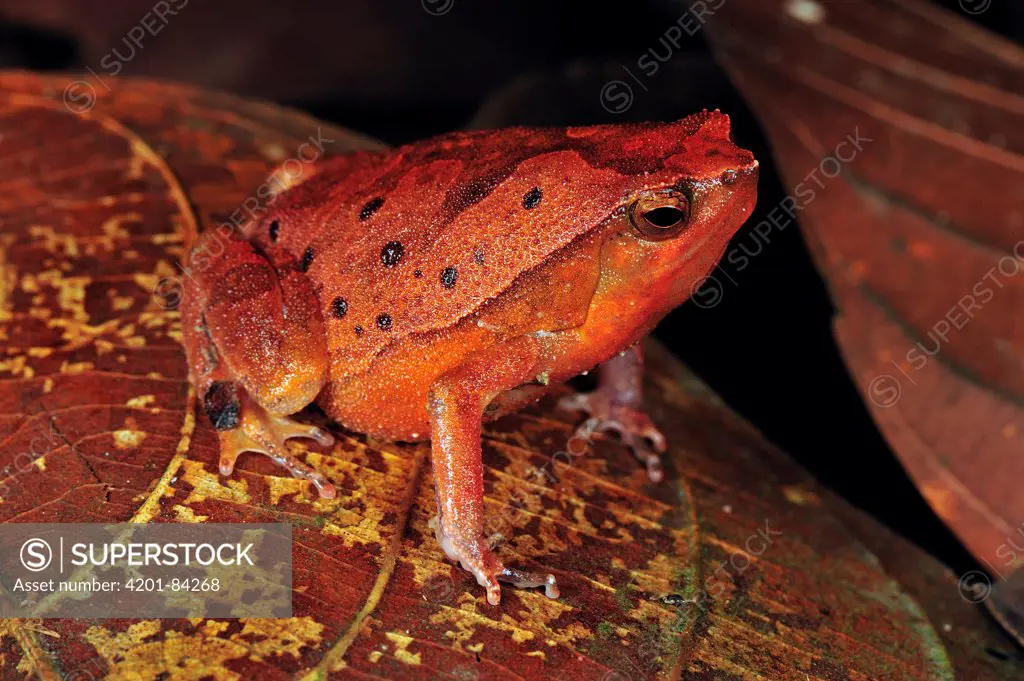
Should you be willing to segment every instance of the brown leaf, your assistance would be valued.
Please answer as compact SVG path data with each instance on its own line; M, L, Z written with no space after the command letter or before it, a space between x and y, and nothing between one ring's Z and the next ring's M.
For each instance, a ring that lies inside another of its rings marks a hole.
M79 58L70 67L90 70L104 80L118 75L184 81L219 90L278 100L307 101L334 99L357 113L386 111L387 105L412 107L425 100L472 102L518 71L532 67L559 44L560 21L536 21L537 14L555 9L540 0L523 0L513 6L478 6L446 0L348 0L342 4L308 0L263 4L256 9L246 0L222 0L215 5L187 0L158 0L158 4L140 5L132 0L104 0L101 6L66 0L0 0L0 19L7 25L26 27L72 40Z
M719 56L768 131L778 164L795 200L797 215L839 309L835 330L848 364L878 424L929 503L981 561L1002 577L1016 567L1006 545L1024 520L1024 499L1018 482L1024 475L1024 298L1024 126L1024 51L954 16L918 1L848 3L759 0L728 5L715 20L712 33Z
M951 679L951 662L966 654L954 639L941 643L931 622L866 549L830 513L822 491L655 345L648 348L653 415L672 443L666 483L652 486L626 450L605 438L569 465L552 459L573 430L572 415L554 411L552 400L491 425L485 435L486 495L507 560L552 569L562 587L561 599L507 589L500 607L490 607L471 577L445 560L427 524L435 509L426 447L374 443L334 428L338 445L295 449L339 487L338 499L320 501L261 457L246 457L230 479L217 475L217 437L205 418L196 419L195 398L187 383L176 305L178 264L198 228L211 229L247 201L268 171L323 125L297 113L183 87L125 80L94 89L94 107L82 112L81 83L64 104L67 79L10 73L0 76L0 216L0 335L7 347L0 361L0 469L4 471L0 521L289 522L294 525L294 616L287 620L0 620L0 679L220 679L654 679ZM934 576L954 616L970 607L954 596L955 581L927 556L913 555L910 563ZM1020 677L1018 661L983 658L967 655L978 679ZM346 131L323 126L332 154L372 143ZM970 640L994 643L990 631ZM325 422L312 410L302 418Z

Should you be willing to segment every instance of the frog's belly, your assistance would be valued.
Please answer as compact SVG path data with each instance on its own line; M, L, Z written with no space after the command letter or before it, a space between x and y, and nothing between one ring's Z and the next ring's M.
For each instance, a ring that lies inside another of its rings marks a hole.
M445 330L410 336L392 344L373 360L366 372L338 379L331 379L317 400L330 417L350 429L385 440L420 441L430 439L430 421L427 405L430 389L442 375L464 363L470 355L494 346L504 334L500 337L488 323L479 324L476 317L469 317L453 327ZM555 332L532 332L539 342L538 375L544 375L555 385L601 363L639 339L653 324L648 319L631 319L616 315L612 324L606 314L601 323L589 323ZM495 418L541 397L549 389L534 382L501 394L485 412L485 419Z
M348 428L380 439L410 441L427 440L430 436L430 423L427 408L428 391L440 376L463 362L468 355L493 345L496 341L496 335L478 325L470 318L448 329L409 336L392 344L373 360L365 372L338 380L330 379L317 401L330 417Z

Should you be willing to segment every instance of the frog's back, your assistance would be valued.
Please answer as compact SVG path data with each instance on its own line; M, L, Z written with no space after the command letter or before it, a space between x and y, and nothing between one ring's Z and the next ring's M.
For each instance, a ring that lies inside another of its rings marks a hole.
M321 174L281 196L273 211L282 214L280 231L288 230L286 219L307 223L286 242L312 277L324 313L334 379L361 373L384 347L410 335L449 327L510 287L519 275L534 268L615 211L629 180L657 170L666 144L678 145L708 122L729 126L724 116L703 113L680 122L673 139L650 140L634 149L623 149L623 125L560 129L513 129L456 133L390 151L365 153L337 172ZM629 126L633 138L647 130L662 136L667 126Z

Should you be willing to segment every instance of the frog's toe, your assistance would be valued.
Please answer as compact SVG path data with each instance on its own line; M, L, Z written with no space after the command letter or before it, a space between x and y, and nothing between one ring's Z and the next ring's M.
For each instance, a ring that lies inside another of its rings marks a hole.
M487 540L481 537L463 536L458 532L449 533L444 531L438 517L433 517L429 524L447 557L472 574L480 586L485 588L489 605L500 605L501 591L499 581L507 582L518 588L529 588L544 587L547 598L559 598L559 593L556 578L550 573L530 572L504 566L493 551Z
M327 447L333 446L335 440L329 433L318 427L297 422L287 417L267 414L271 427L276 433L281 443L292 438L305 438L312 439L322 446Z
M603 391L599 390L591 393L570 395L564 398L558 403L561 408L574 411L582 411L591 416L575 430L575 437L588 441L591 433L612 431L618 434L624 444L629 447L638 460L646 467L649 479L653 482L660 482L663 478L663 473L660 456L668 449L665 437L644 412L634 407L615 403L614 399L609 399Z
M232 474L238 456L244 452L249 451L266 455L296 478L306 480L313 484L321 498L330 499L336 497L336 489L323 475L299 460L289 452L285 442L290 438L311 438L323 446L332 446L334 438L318 427L299 423L287 417L270 414L250 399L244 399L242 405L241 423L237 427L219 432L220 442L220 453L219 469L221 474L227 476Z
M555 576L549 573L531 572L523 571L518 569L506 567L497 577L501 580L509 583L518 588L527 588L544 587L546 597L553 599L559 598L560 593Z

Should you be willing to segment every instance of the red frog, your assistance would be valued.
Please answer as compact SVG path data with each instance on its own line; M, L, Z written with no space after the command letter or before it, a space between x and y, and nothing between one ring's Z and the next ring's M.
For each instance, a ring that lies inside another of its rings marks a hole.
M285 440L304 436L329 447L334 440L322 430L289 418L313 401L344 427L389 441L430 441L437 502L436 535L446 554L475 576L492 605L500 602L500 580L522 587L544 586L550 598L559 595L554 576L506 567L489 547L485 534L480 424L539 397L551 386L600 365L600 386L594 393L571 397L562 405L589 413L600 429L617 429L657 481L665 440L642 410L640 383L642 362L637 342L668 312L686 300L720 258L730 238L749 215L756 197L757 161L730 141L728 117L716 111L697 114L674 123L461 132L386 151L360 152L323 161L275 199L259 218L232 235L208 231L191 251L182 314L190 377L220 438L220 471L226 477L243 451L263 453L331 499L337 493L326 478L289 454Z

